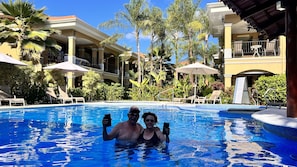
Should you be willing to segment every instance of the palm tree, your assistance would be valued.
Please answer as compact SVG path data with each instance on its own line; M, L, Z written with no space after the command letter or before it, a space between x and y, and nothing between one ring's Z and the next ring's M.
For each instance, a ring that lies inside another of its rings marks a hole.
M194 47L196 38L194 37L200 32L199 30L203 27L202 25L197 18L197 12L199 4L198 2L194 3L193 0L175 0L173 4L169 7L168 12L168 20L170 24L176 32L173 33L181 33L185 42L188 54L188 56L190 63L194 62L195 61L194 52Z
M121 60L121 85L123 88L124 84L124 65L125 61L129 60L132 56L132 51L126 51L121 54L119 56Z
M166 72L161 70L159 73L157 73L153 71L150 72L150 75L153 76L154 79L156 83L157 87L162 87L162 81L165 81L166 79L166 75L167 73Z
M141 83L141 71L140 50L140 45L139 40L140 34L144 26L148 20L148 17L145 11L146 11L146 7L147 5L145 0L130 0L129 4L124 4L126 11L122 11L117 13L115 19L101 24L100 27L112 27L117 26L122 27L126 27L126 26L134 28L135 38L136 39L137 53L138 76L138 83Z
M33 64L39 63L40 59L40 55L46 48L50 48L58 50L62 48L55 43L57 42L50 38L51 34L58 33L58 31L51 29L46 28L48 16L44 14L45 8L39 9L38 10L34 8L33 4L19 0L14 1L10 0L7 2L1 2L0 7L0 11L7 17L2 17L0 24L0 43L5 42L12 43L16 44L18 55L20 59L25 59L32 60Z
M199 15L198 19L200 23L202 23L203 26L202 26L200 34L198 36L198 40L202 42L201 43L202 54L200 54L203 58L204 65L209 63L207 61L212 59L211 55L205 54L203 53L212 52L208 50L208 40L210 33L209 26L209 22L207 14L205 10L201 9L199 9Z
M154 47L154 43L157 43L163 37L160 35L165 34L164 21L162 14L163 16L163 14L161 9L157 7L153 7L150 11L148 9L147 13L149 14L149 20L145 26L143 31L145 35L150 35L151 39L150 50L149 57L150 67L150 71L153 71L154 62L153 61L153 56L155 56L153 53Z

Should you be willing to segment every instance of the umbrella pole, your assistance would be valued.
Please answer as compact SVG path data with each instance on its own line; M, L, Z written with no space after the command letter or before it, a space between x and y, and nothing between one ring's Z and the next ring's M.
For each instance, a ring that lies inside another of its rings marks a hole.
M196 99L197 86L197 75L195 75L195 79L194 92L194 96Z

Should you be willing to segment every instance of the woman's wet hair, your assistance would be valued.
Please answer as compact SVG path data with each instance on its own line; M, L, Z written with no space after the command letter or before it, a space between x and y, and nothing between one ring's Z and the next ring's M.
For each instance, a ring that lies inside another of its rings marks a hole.
M156 124L158 121L156 114L149 112L147 112L143 114L142 117L144 121L148 115L149 116L150 115L154 117L155 121Z

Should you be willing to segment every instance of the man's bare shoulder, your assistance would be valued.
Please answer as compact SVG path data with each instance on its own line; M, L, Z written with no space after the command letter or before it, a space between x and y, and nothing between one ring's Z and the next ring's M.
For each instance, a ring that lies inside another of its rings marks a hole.
M114 128L119 128L126 127L128 124L126 120L125 122L121 122L117 124Z
M138 127L143 128L141 124L137 123L137 125Z

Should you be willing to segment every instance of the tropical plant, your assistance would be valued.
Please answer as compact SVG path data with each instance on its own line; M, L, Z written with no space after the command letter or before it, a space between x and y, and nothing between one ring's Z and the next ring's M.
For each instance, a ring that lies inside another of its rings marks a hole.
M163 14L161 9L157 7L152 7L152 8L149 12L149 9L147 9L148 17L149 20L143 29L143 33L146 35L150 35L151 40L150 47L150 52L152 52L147 55L149 56L150 70L148 71L153 71L154 65L153 56L155 56L153 52L155 50L154 43L157 43L159 40L159 43L166 38L165 31L165 21L162 16Z
M111 83L111 85L106 87L106 100L121 100L123 98L124 94L124 87L123 87L118 83Z
M233 85L232 87L226 88L225 91L223 91L221 95L222 103L225 104L232 104L233 102L234 87Z
M280 74L282 75L264 76L262 76L258 78L255 82L255 85L254 85L258 93L258 96L260 103L265 104L267 104L267 102L281 102L285 104L287 103L286 98L286 87L287 89L286 82L286 78L285 74Z
M98 91L102 88L102 83L100 74L97 73L91 70L90 70L85 74L83 75L82 80L83 82L82 89L84 93L84 96L88 98L88 101L90 101L94 100L96 96Z
M166 36L167 34L169 41L170 39L169 45L173 50L173 55L175 55L175 64L178 66L179 63L181 58L184 54L180 46L180 44L182 40L182 35L178 27L180 26L178 21L175 20L179 19L181 13L177 12L174 12L178 10L178 5L173 5L169 7L167 11L166 28Z
M132 51L127 51L123 52L123 53L119 55L121 62L121 86L124 86L124 66L125 62L131 58L132 56Z
M54 40L50 38L51 35L59 32L57 30L46 28L48 16L44 14L45 8L37 9L34 8L33 4L27 1L25 2L21 0L16 0L14 1L10 0L7 2L2 1L0 5L0 11L8 17L1 18L0 27L0 43L6 42L16 44L18 55L20 59L31 60L34 64L39 63L40 59L40 54L47 48L55 50L60 50L61 48Z
M149 82L149 79L148 78L144 78L142 82L140 83L139 83L135 81L130 79L129 81L131 82L133 86L130 90L129 94L133 101L134 100L146 100L149 95L147 87Z
M158 87L162 87L162 81L165 81L166 79L166 74L168 74L164 71L161 71L157 74L156 72L152 71L150 73L151 77L152 75L155 82L156 82L156 86Z
M82 92L82 88L78 87L76 88L72 88L68 89L68 94L69 94L75 97L83 97L84 95L83 90Z
M49 87L56 88L59 86L65 86L66 84L64 77L64 75L62 75L62 73L58 70L43 70L45 78L44 79L46 83L47 83Z
M198 18L197 18L199 22L200 22L202 26L200 30L200 32L197 37L198 39L198 45L199 49L197 49L197 54L201 56L203 59L204 64L209 64L209 61L213 62L213 57L212 55L218 52L218 47L215 45L211 45L211 47L209 50L208 44L208 40L210 33L209 26L209 22L207 14L205 10L199 8L198 10L199 14Z
M3 85L7 85L10 90L9 94L10 93L18 97L22 97L26 100L27 104L32 104L41 103L45 100L46 96L45 90L46 90L47 83L44 79L44 75L42 71L36 71L34 70L34 66L28 62L28 66L22 67L17 67L10 65L6 64L2 64L1 67L0 76L1 80L0 84Z
M115 17L115 20L108 21L101 24L100 23L100 27L104 27L109 28L117 26L118 27L130 27L134 28L135 37L136 41L137 48L137 52L138 78L138 83L142 82L141 81L141 68L140 64L141 64L140 50L140 46L139 39L141 31L145 25L148 20L148 17L145 11L146 9L146 5L147 5L145 0L130 0L129 4L124 4L126 11L118 12Z
M171 31L175 34L176 33L180 33L185 41L185 46L187 49L189 61L191 63L195 62L194 51L195 40L197 43L197 38L195 38L202 28L203 26L199 21L197 17L197 13L199 4L199 2L194 2L191 0L175 0L171 6L169 7L167 12L168 14L168 22L172 25L174 30L176 31Z
M184 98L188 97L190 92L193 87L191 83L190 85L189 78L189 76L187 76L183 78L178 80L174 80L174 97L180 97Z

